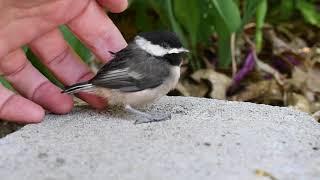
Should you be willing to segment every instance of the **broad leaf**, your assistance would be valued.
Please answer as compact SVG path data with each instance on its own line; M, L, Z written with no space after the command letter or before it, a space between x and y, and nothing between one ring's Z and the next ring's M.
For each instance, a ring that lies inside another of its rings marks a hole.
M307 22L308 21L310 24L320 27L320 14L317 10L314 3L309 2L302 0L298 1L297 2L297 7L301 12Z
M213 19L215 24L214 25L216 31L219 37L219 43L218 41L219 47L218 51L219 55L219 65L222 67L227 67L231 62L231 37L232 33L235 33L239 29L241 24L240 13L238 8L235 3L231 0L211 0L212 4Z
M240 14L238 7L236 5L233 0L211 0L213 4L213 8L216 9L216 12L219 17L223 20L227 27L230 33L231 32L236 32L240 26L241 25L241 21Z
M263 1L259 0L245 0L244 5L243 15L242 20L242 27L246 25L251 19L255 14L257 10L258 5Z
M193 47L196 45L197 41L197 34L200 18L199 5L199 1L197 0L189 0L186 4L186 0L174 0L173 3L174 14L177 20L182 27L186 30L189 35L190 40ZM192 7L192 11L187 10L191 7Z

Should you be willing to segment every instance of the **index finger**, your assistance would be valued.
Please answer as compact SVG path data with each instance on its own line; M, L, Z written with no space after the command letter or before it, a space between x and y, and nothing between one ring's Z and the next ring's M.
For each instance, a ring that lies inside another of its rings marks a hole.
M128 1L126 0L98 0L99 4L100 4L104 7L105 7L111 12L115 13L119 13L125 10L128 6Z
M80 40L86 44L93 52L98 58L104 62L106 62L112 58L112 56L109 51L113 52L117 52L127 46L127 44L120 32L109 17L105 13L102 9L97 3L96 1L90 1L85 11L77 17L68 23L69 28L78 36Z

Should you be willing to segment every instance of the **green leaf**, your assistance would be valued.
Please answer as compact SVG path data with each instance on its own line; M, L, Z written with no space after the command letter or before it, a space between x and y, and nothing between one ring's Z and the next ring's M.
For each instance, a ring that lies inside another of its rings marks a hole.
M218 41L219 47L218 51L219 59L219 66L226 68L226 67L230 65L231 61L231 34L237 32L240 27L241 23L240 14L239 10L235 3L231 0L211 0L212 4L209 4L209 7L212 7L213 17L213 21L215 22L214 26L216 30L219 37Z
M189 36L192 46L193 47L196 45L197 41L197 33L200 20L199 4L199 0L189 0L187 4L185 0L174 0L173 2L174 14L176 18L179 23L187 32ZM189 8L192 7L192 11L188 11Z
M263 33L262 31L265 20L266 15L268 6L267 1L268 0L262 0L257 9L256 27L256 49L259 53L262 48Z
M227 34L221 34L223 35L219 35L218 46L218 56L219 60L218 65L222 68L227 68L230 64L232 60L231 41L231 35Z
M282 10L281 13L281 18L284 19L288 19L293 15L294 9L294 0L282 0L281 2L280 9Z
M216 16L217 14L226 25L230 33L231 32L236 32L240 26L241 25L241 21L240 14L238 7L236 5L233 0L211 0L213 4L213 6L216 11Z
M196 70L201 68L201 64L198 58L197 50L198 36L198 29L200 21L200 4L198 0L189 0L187 4L184 0L173 0L175 1L171 1L173 5L173 11L174 17L179 24L179 27L181 27L181 29L177 30L184 34L183 41L185 41L184 43L185 45L187 40L188 44L188 48L191 50L192 58L191 56L189 57L190 61L190 64L193 70ZM192 11L188 11L186 10L192 7ZM207 27L203 27L201 28L205 28Z
M141 0L135 0L131 2L130 7L126 13L124 14L128 13L128 15L130 15L134 12L135 16L134 18L130 17L130 18L134 19L134 23L135 27L139 32L142 31L151 31L160 27L161 27L162 23L161 21L155 21L155 17L156 18L152 13L151 15L150 10L152 10L152 7L149 1Z
M4 77L0 75L0 84L1 84L5 87L11 90L15 90L14 89L11 85Z
M172 1L170 0L149 0L147 1L153 9L159 16L165 27L166 26L171 27L172 30L178 35L182 42L184 46L187 46L188 44L185 35L182 30L174 15L173 7L172 5Z
M257 10L258 5L263 1L259 0L245 0L244 5L244 7L242 21L241 29L242 31L242 27L246 25L251 19L255 14Z
M214 25L215 27L215 23L214 19L215 19L214 15L215 15L212 10L212 3L207 1L201 1L201 3L199 3L199 11L200 17L199 27L197 31L197 38L198 42L204 43L208 43L210 39L210 35L211 37L215 31Z
M168 3L168 1L171 3L170 0L147 0L148 1L142 0L142 3L148 3L148 6L152 7L153 10L159 15L160 19L164 25L169 27L171 23L169 17L170 15L167 3Z
M282 0L278 1L273 1L269 2L268 0L268 22L274 23L276 24L280 23L284 21L290 21L290 20L297 11L296 6L295 8L296 2L298 0Z
M320 27L320 14L316 9L315 4L302 0L298 1L297 0L297 5L296 5L299 10L300 10L306 21L313 25Z
M83 60L87 63L89 63L90 58L91 60L92 55L89 49L85 46L82 43L66 26L61 26L60 29L63 34L65 39L70 45L74 50L80 57Z
M22 50L26 53L28 50L28 46L24 45L23 47L22 45Z
M170 0L166 0L166 7L168 11L168 14L171 26L175 33L177 33L177 34L182 42L184 46L187 46L188 43L186 37L181 28L181 27L177 21L174 15L174 13L172 5L172 1Z

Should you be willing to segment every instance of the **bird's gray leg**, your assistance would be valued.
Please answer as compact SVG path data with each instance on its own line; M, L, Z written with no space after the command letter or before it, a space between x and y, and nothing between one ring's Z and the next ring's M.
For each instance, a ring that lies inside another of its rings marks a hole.
M162 121L166 120L171 119L171 114L161 115L160 116L154 115L149 114L138 110L133 108L129 105L126 105L125 108L127 111L133 114L135 114L143 118L138 120L137 121L136 119L135 124L148 123L153 122Z

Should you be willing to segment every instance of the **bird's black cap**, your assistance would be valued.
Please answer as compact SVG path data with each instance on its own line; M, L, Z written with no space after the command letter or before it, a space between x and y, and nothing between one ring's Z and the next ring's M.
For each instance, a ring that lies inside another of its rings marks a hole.
M151 42L152 44L159 45L163 47L177 48L181 48L182 46L182 44L180 40L177 35L173 32L167 31L153 31L151 32L143 32L138 34L138 36L142 37Z

